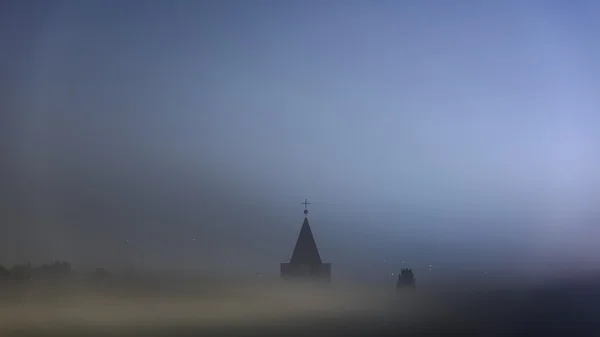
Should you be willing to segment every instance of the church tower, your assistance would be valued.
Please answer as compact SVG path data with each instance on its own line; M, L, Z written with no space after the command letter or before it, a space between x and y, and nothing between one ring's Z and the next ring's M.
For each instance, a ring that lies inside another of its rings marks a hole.
M322 262L314 237L311 230L307 216L308 211L307 208L308 203L305 198L304 204L305 208L304 212L305 216L292 256L289 263L281 263L281 279L308 280L313 280L330 283L331 279L331 264Z

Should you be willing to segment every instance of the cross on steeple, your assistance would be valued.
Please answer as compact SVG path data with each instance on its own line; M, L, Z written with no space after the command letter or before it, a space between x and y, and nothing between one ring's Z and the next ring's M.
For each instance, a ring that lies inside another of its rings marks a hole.
M305 207L304 213L306 216L307 212L308 214L307 205L311 204L308 202L307 201L306 197L303 203L300 204L303 204Z

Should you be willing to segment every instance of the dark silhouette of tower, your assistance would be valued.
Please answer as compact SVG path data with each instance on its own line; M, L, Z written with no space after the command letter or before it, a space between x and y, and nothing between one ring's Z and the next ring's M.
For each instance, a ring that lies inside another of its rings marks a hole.
M309 204L305 198L304 204L305 208L304 212L305 216L291 259L289 263L281 263L280 270L282 280L283 279L306 280L311 280L329 282L331 281L331 264L322 262L318 249L307 218L307 205Z
M413 289L416 287L414 275L412 269L407 268L403 268L398 278L397 285L397 289Z

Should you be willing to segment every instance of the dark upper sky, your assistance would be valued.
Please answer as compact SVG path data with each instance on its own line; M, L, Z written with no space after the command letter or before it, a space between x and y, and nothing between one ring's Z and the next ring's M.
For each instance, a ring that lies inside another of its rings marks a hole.
M29 1L3 1L0 7L0 76L1 204L0 263L61 258L84 264L114 264L123 258L143 265L218 266L222 269L278 272L278 263L289 258L302 221L302 199L312 201L310 219L323 259L334 263L340 273L386 273L404 260L414 266L464 264L475 266L556 263L557 255L586 264L598 263L600 252L591 250L599 234L600 170L600 80L600 4L591 1L339 1Z

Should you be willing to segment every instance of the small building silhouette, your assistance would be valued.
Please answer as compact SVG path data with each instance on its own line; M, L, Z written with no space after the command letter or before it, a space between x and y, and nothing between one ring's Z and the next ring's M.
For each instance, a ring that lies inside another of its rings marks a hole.
M331 280L331 264L322 262L318 249L307 218L308 211L306 207L309 203L305 200L304 204L305 208L304 212L305 216L292 256L289 263L281 263L280 268L280 274L282 279L303 280L309 280L320 281L329 283Z
M416 286L415 282L416 283L413 271L409 268L403 268L400 273L398 277L397 285L397 289L414 289Z

